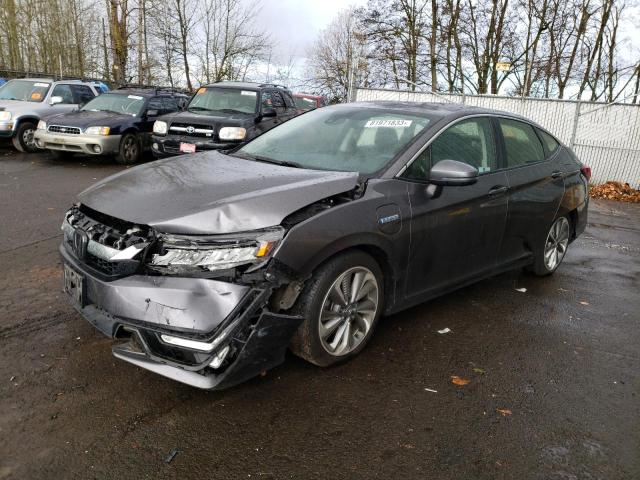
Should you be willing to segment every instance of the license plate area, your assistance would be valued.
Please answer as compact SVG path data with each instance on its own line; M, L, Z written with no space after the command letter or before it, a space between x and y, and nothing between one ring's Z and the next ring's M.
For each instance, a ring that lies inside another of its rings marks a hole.
M63 268L64 290L72 299L76 303L82 307L85 306L85 292L84 277L65 263Z
M195 153L196 151L196 145L194 144L180 142L179 151L183 153Z

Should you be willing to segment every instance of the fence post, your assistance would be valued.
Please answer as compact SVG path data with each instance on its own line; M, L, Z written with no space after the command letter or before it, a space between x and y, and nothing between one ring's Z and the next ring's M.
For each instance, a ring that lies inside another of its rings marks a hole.
M570 142L570 146L573 150L575 143L580 114L581 105L581 101L579 100L578 99L576 106L573 122L571 139Z

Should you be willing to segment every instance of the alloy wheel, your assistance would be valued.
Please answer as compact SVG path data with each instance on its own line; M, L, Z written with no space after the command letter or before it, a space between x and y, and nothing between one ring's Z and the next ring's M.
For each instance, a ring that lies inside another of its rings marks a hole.
M353 267L341 274L333 283L324 297L320 311L319 326L319 334L322 346L331 356L343 356L348 354L358 347L367 336L375 319L379 303L379 289L377 280L373 273L365 267Z
M554 271L563 259L567 249L570 233L569 223L566 217L559 217L553 224L549 232L545 243L544 258L545 267L550 271Z
M137 153L137 146L135 137L129 136L124 140L123 147L123 156L127 162L132 162L136 159Z
M22 135L23 144L28 148L34 148L35 146L34 133L34 129L30 128L28 128L23 130Z

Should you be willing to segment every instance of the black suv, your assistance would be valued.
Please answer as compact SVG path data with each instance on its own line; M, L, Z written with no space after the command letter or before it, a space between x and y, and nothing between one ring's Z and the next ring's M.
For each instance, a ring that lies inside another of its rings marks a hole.
M36 145L40 148L49 150L58 157L67 156L74 153L80 153L92 155L114 155L119 164L132 164L137 162L142 152L149 149L151 145L151 133L154 122L158 116L182 110L188 98L185 94L170 89L151 87L122 87L94 98L76 111L49 117L44 121L40 121L34 137Z
M156 121L153 128L153 153L158 157L162 157L204 150L223 150L235 147L290 119L298 114L291 92L281 85L243 82L219 82L199 88L187 106L185 111L163 116Z

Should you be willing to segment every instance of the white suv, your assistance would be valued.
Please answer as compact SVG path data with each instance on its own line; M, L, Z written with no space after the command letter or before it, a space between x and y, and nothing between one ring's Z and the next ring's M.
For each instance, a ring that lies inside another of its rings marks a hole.
M0 138L11 138L15 148L22 152L34 152L38 151L34 141L34 134L39 120L54 114L70 112L99 94L91 83L78 80L68 80L56 81L52 79L34 78L36 79L17 79L11 80L0 87Z

